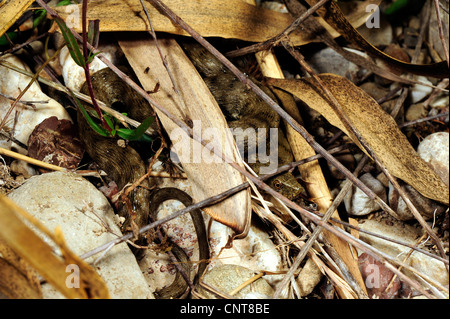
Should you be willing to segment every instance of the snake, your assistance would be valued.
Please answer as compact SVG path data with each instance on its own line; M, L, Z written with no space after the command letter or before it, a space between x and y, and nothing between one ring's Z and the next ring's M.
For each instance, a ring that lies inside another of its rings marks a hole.
M257 94L250 90L227 68L211 53L197 42L190 39L185 39L179 42L188 57L203 79L222 111L230 129L234 129L235 135L244 145L237 145L247 158L256 151L251 145L258 146L265 142L270 150L270 140L269 131L273 128L277 129L278 135L278 145L276 145L278 153L278 167L290 163L294 160L289 143L280 127L281 120L279 114L260 98ZM267 183L278 192L292 201L305 193L304 188L290 172L286 172L268 179ZM253 77L248 76L258 87L274 100L277 100L271 90ZM256 161L247 163L258 175L265 164L260 162L256 155ZM246 133L248 129L253 130L266 129L266 134L260 142L258 133L255 138Z
M88 154L109 177L116 182L119 190L123 189L128 183L132 183L146 174L146 166L140 155L130 144L120 145L116 137L105 137L93 130L86 120L80 109L77 110L77 120L80 137ZM126 112L129 116L138 121L142 121L153 113L146 100L139 95L110 69L106 68L94 73L91 77L91 82L95 97L120 112ZM140 228L148 224L150 218L156 220L157 209L164 201L172 199L182 202L186 207L192 205L192 198L185 192L179 189L166 187L150 191L152 185L148 179L144 179L139 186L128 195L128 199L135 216L129 214L127 205L120 201L117 214L126 218L121 230L129 230L132 220ZM196 278L204 272L210 255L205 225L201 213L198 209L190 212L198 238L200 261ZM187 284L178 271L173 283L155 292L155 297L163 299L179 298L187 289ZM184 251L174 243L172 243L172 252L188 274L192 273L189 259ZM88 94L87 84L85 82L80 90L81 93ZM83 103L85 108L91 108L88 104Z
M197 282L206 269L207 263L210 257L207 235L205 224L200 210L197 209L190 212L190 215L193 221L194 227L197 235L199 248L199 264L195 282ZM164 188L158 189L152 193L150 203L150 211L152 219L156 221L157 217L156 214L160 205L165 201L174 199L179 201L185 205L186 207L192 205L193 202L191 197L185 192L179 189L170 187L166 187ZM188 287L187 283L178 271L174 280L169 286L166 286L155 292L155 297L163 299L168 299L180 296L185 292ZM184 269L186 274L191 274L191 265L185 252L179 246L172 242L172 248L171 250Z
M224 113L230 128L278 128L280 124L280 116L255 94L249 90L210 53L198 45L192 46L188 43L182 46L199 72ZM146 166L140 155L129 143L119 144L117 137L105 137L94 131L78 107L77 120L80 138L85 146L85 151L91 158L117 185L119 190L141 178L146 172ZM119 112L126 112L129 117L141 122L150 116L154 116L154 112L146 100L135 91L109 68L105 68L91 75L91 82L95 97ZM118 206L118 214L126 218L121 230L129 230L133 222L140 228L148 224L150 218L155 219L157 210L161 203L174 198L187 206L192 205L192 198L186 193L175 188L162 188L151 192L151 181L144 179L128 196L128 204L121 201ZM209 247L204 222L200 211L192 211L191 215L198 239L200 261L196 279L204 272L209 258ZM268 184L289 199L296 199L304 190L291 173L287 172L269 179ZM176 277L172 284L154 293L157 298L177 298L187 290L187 284L178 271ZM289 145L281 130L278 130L278 149L279 165L292 162L293 158ZM192 271L186 254L180 247L172 242L172 251L187 273ZM249 165L258 173L262 165L257 161ZM274 97L269 89L253 79L269 96ZM87 82L80 89L81 93L88 94ZM91 106L83 102L84 107L92 110ZM130 216L129 207L134 212ZM245 143L250 143L248 138Z

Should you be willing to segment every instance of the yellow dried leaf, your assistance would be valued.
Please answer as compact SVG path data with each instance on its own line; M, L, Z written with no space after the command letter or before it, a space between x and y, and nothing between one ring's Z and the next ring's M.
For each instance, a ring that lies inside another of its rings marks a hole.
M213 37L234 38L254 42L259 42L267 40L277 35L293 22L291 15L286 13L281 13L253 6L241 0L216 0L200 1L164 0L165 4L194 29L204 37ZM140 0L98 0L88 2L87 20L100 19L100 31L144 31L151 30L141 5ZM151 5L150 1L144 1L148 10L155 31L165 32L182 35L188 35L185 31L174 24ZM81 33L81 5L71 5L69 6L52 8L76 31ZM364 8L369 4L378 3L380 0L366 0L359 5L347 17L357 27L363 24L370 15ZM290 39L294 45L302 45L314 41L315 37L303 30L292 32ZM336 38L339 34L319 18L319 22Z
M0 239L0 255L4 260L7 263L14 268L16 273L21 276L18 280L25 278L26 282L25 286L20 285L19 289L24 289L24 291L20 291L17 295L18 298L42 298L40 281L36 270L31 267L26 261L19 256L10 248L6 245ZM7 293L4 293L12 298L16 298ZM16 282L13 279L12 282ZM27 294L30 297L26 297Z
M360 133L368 144L386 167L392 174L409 184L426 197L448 204L449 200L449 189L429 165L423 161L400 130L392 117L383 111L377 102L370 96L347 79L333 74L321 74L319 76L340 104L353 125ZM322 90L318 88L313 79L291 80L270 79L268 83L289 92L323 115L331 124L339 128L350 136L329 104ZM353 141L358 145L359 141Z
M25 275L18 269L4 259L0 257L0 292L12 299L38 299L42 298L40 291L35 289L35 288Z
M14 23L23 13L35 0L10 0L8 1L0 1L0 36L2 36Z
M0 239L18 255L26 261L34 268L51 284L60 292L65 296L69 298L109 298L109 293L101 277L87 264L72 253L66 246L63 241L61 234L54 236L39 222L5 196L0 194ZM33 231L21 220L24 218L40 230L41 230L57 244L63 258L61 258L55 255L52 248L48 245ZM76 268L76 274L80 284L66 284L74 277L75 271Z

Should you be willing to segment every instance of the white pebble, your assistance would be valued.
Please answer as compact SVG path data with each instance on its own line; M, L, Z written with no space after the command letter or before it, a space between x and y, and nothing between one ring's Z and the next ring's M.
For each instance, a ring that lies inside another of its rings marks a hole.
M443 180L448 187L449 183L449 132L438 132L429 135L418 145L417 151L420 157L426 162L432 166L435 171Z
M431 257L415 251L410 254L411 250L410 248L402 245L360 232L360 239L369 244L373 247L380 250L399 261L406 263L420 272L432 278L443 285L448 285L449 281L449 275L443 263ZM411 226L402 222L398 222L391 224L374 220L365 219L359 226L363 230L372 232L413 246L417 246L417 240L422 234L420 229ZM405 269L405 273L409 276L411 276L410 272Z
M412 86L410 93L411 103L413 104L417 103L423 99L430 94L433 90L431 86L426 86L418 84L416 84ZM422 83L432 85L432 84L426 77L422 76L418 76L417 75L416 80Z
M347 212L352 215L361 216L366 215L381 208L376 202L372 200L362 191L358 188L352 185L352 190L348 192L344 200L344 202ZM383 201L386 201L386 190L382 183L377 179L373 177L370 173L366 173L359 178L362 182L378 195Z
M449 186L449 133L445 132L438 132L427 136L419 145L417 151L420 157L431 166L438 176ZM409 185L403 185L402 188L423 217L429 219L441 214L445 210L445 206L441 205L437 202L430 199L422 195ZM389 186L389 198L390 206L398 213L397 217L403 220L413 219L413 216L403 199L399 195L390 183Z
M10 114L6 123L6 130L9 131L14 128L14 138L27 146L29 136L34 128L44 120L54 115L59 119L66 119L71 120L69 115L62 105L42 92L38 83L34 82L22 97L21 101L40 102L42 103L33 103L33 106L18 103L15 109ZM0 66L0 92L9 97L16 98L25 88L29 83L31 78L8 68ZM0 59L26 71L30 71L30 68L14 55L7 54ZM10 108L12 101L0 95L0 112L2 120ZM8 141L0 135L0 146L10 149L15 148L23 154L27 154L26 150L12 142Z

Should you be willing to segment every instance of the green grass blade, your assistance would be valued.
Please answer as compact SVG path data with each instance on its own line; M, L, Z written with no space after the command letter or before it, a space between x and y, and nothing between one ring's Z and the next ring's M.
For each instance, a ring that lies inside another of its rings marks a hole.
M57 18L55 20L58 25L60 29L66 44L69 50L70 55L77 65L82 66L80 67L85 67L85 61L81 50L77 41L74 36L65 23L62 19Z

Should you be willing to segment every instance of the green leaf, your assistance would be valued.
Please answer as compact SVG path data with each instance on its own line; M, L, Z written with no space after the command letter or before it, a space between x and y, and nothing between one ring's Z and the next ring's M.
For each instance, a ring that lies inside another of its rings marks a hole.
M150 126L153 123L154 117L151 116L147 118L135 129L134 130L122 128L117 130L117 135L124 139L126 139L130 141L142 140L147 141L152 141L152 139L146 135L145 136L145 132Z
M115 124L114 117L112 120L111 117L107 114L103 114L103 119L104 117L105 121L107 124L111 129L110 135L113 136L115 136L117 128L117 124Z
M70 55L77 65L82 66L80 67L85 67L86 63L84 59L83 54L76 39L63 20L59 18L56 18L55 20L59 27L64 38L66 44L69 50Z
M46 10L40 9L42 10L37 10L35 11L35 15L33 19L33 28L37 27L40 24L44 21L45 21L47 13Z
M18 34L15 32L6 32L6 34L8 37L12 42L16 39L18 38ZM5 45L9 45L10 43L5 35L2 35L0 38L0 46Z
M111 136L111 134L104 128L98 125L92 118L79 100L73 95L72 96L76 102L78 107L80 108L80 110L88 123L92 129L102 136L107 137Z
M71 0L63 0L61 1L56 5L57 7L62 6L64 6L72 4Z

